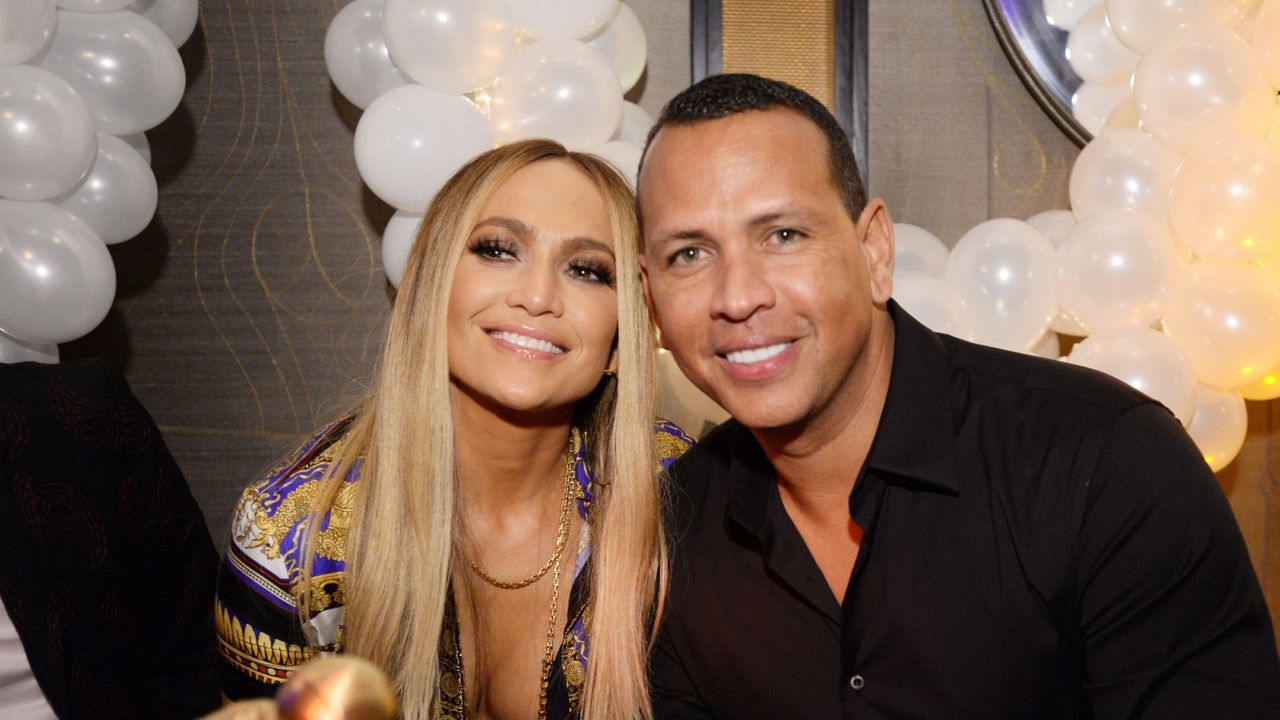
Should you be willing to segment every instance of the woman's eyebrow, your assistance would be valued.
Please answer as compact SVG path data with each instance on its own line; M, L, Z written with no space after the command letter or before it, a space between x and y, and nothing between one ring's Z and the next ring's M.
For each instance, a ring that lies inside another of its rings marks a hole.
M567 242L573 249L578 250L596 251L608 254L611 258L614 257L614 251L609 245L593 238L583 236L569 239Z
M506 229L515 234L523 236L532 236L534 232L532 228L518 219L499 216L493 216L480 221L476 226L493 225Z

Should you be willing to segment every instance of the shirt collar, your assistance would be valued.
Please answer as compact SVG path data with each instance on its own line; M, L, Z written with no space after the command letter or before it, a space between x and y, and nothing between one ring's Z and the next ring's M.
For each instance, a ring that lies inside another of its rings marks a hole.
M956 465L951 404L951 369L946 348L941 338L907 313L891 299L887 305L895 327L894 357L890 385L874 440L865 465L888 474L887 481L904 480L956 494L961 491Z

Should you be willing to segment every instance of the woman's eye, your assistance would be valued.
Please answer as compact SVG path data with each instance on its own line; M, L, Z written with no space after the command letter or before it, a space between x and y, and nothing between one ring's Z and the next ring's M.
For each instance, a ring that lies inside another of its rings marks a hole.
M613 280L611 272L607 268L586 264L574 264L570 266L570 273L575 279L609 285Z
M515 257L514 248L508 243L493 239L482 239L472 244L470 251L474 254L486 260L499 261L504 261Z

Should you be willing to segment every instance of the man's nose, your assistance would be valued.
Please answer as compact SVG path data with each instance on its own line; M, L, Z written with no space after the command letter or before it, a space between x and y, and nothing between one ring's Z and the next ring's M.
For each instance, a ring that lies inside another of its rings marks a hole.
M734 250L722 254L717 269L718 275L716 289L712 299L711 312L714 317L734 322L745 321L758 311L772 307L775 301L775 294L767 271L765 259L752 250Z

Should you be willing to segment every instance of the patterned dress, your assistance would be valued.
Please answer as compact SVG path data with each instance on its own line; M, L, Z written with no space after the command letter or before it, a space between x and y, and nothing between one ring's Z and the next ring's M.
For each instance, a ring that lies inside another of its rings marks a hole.
M299 665L315 657L342 651L346 545L360 465L350 471L320 525L313 561L310 620L304 628L298 608L303 570L304 522L333 461L335 448L347 426L344 420L324 428L267 477L245 489L234 512L229 546L220 573L216 603L216 625L222 664L222 691L233 700L272 695ZM586 583L590 547L583 543L575 563L566 624L557 662L552 664L547 695L548 718L578 718L590 649L584 621L588 605ZM452 596L448 598L440 642L440 717L465 719L466 705L458 624ZM584 522L590 521L594 484L585 434L575 428L572 432L577 486L577 509ZM655 423L654 439L663 470L693 443L677 426L662 420Z

